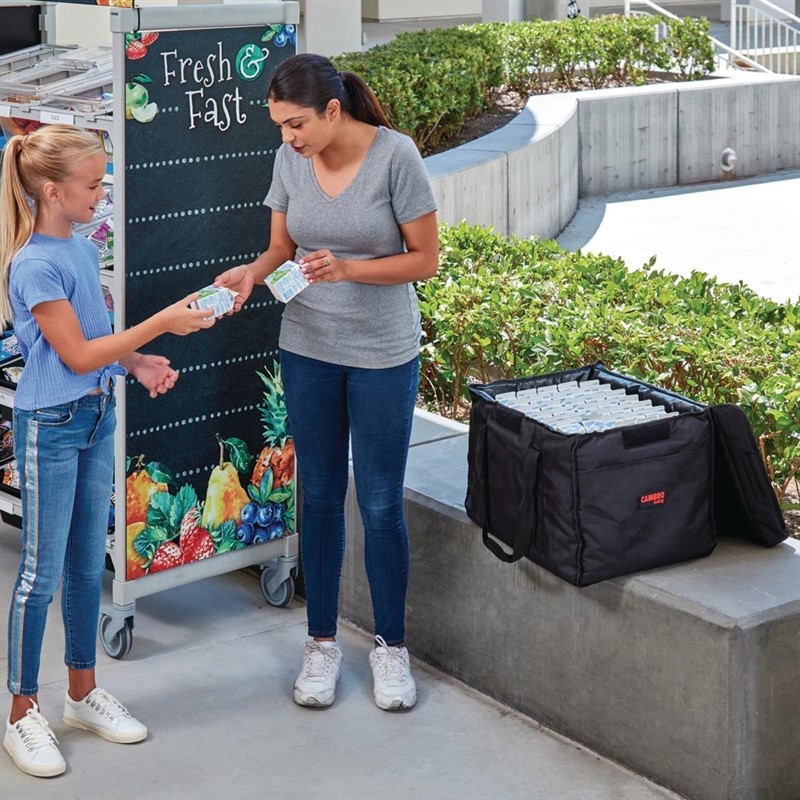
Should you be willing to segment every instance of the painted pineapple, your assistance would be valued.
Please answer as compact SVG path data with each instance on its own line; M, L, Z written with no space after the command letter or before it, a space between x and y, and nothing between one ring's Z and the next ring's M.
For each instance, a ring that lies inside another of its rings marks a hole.
M294 445L289 428L279 363L275 360L272 375L265 368L265 374L257 372L265 387L261 404L259 409L263 426L265 446L257 456L251 482L254 486L258 487L267 468L271 468L273 475L273 486L278 487L285 486L294 479L295 456Z

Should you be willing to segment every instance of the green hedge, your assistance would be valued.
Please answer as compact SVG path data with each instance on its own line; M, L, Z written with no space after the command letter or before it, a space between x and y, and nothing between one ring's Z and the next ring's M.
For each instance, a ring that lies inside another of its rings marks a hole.
M521 377L582 366L600 360L612 369L652 382L706 404L733 402L742 405L762 446L778 495L782 496L800 464L800 303L779 304L760 297L742 284L724 284L699 271L684 279L655 269L653 263L631 272L620 259L563 251L552 241L508 239L488 229L464 224L440 227L441 254L439 275L417 287L424 328L421 393L430 406L443 415L464 419L468 411L467 380L489 381L503 377Z
M606 16L590 19L504 23L487 23L402 34L390 42L359 53L347 53L333 59L337 69L355 72L364 78L376 94L394 126L411 134L424 156L457 135L464 121L489 107L494 92L509 89L525 96L536 93L573 91L578 89L643 84L649 71L670 72L687 81L702 78L713 70L713 49L708 37L709 25L707 19ZM667 34L659 39L658 30L665 30Z

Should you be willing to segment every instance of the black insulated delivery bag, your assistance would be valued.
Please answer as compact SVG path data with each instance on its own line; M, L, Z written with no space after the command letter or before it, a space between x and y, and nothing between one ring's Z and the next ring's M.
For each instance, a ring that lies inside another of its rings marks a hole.
M715 455L715 423L710 408L668 391L606 369L601 363L580 368L541 376L469 385L472 402L469 436L468 485L465 504L468 515L482 530L484 544L499 558L507 562L526 557L577 587L710 554L716 544L714 517ZM526 404L534 394L539 402L554 402L544 397L569 390L592 386L621 406L646 409L635 423L593 430L591 419L579 418L572 400L572 417L561 418L559 424L543 422L549 417ZM767 481L768 496L757 511L762 525L752 538L772 545L786 536L776 499ZM731 441L740 449L751 451L755 446L742 410L728 405L742 416L747 434ZM725 424L735 427L742 422L726 414ZM750 472L758 474L758 467L750 463Z

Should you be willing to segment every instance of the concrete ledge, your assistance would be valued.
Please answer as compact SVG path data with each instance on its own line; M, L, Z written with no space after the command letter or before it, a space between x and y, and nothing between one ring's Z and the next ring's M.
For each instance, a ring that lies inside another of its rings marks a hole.
M467 436L449 423L445 431L435 431L435 419L426 419L427 430L411 448L406 481L406 503L411 539L412 567L407 609L408 644L415 655L565 735L694 800L795 800L800 794L800 727L796 723L800 684L800 542L789 541L769 550L737 540L722 540L711 557L577 589L526 560L510 565L498 561L482 546L479 530L467 519L463 507L466 478ZM360 521L352 488L347 505L348 543L341 593L341 615L369 631L373 628L365 572Z
M457 225L461 221L488 226L505 235L555 237L564 229L576 211L579 197L765 174L782 170L800 169L800 76L745 74L690 83L675 83L532 97L512 123L480 139L425 159L442 221ZM724 173L719 162L724 148L734 148L739 159L734 173Z
M488 135L449 151L428 157L425 161L439 208L438 216L441 221L457 224L463 219L488 226L505 235L554 237L564 228L574 214L578 200L578 164L575 158L578 143L577 102L572 94L531 97L526 106L513 122Z

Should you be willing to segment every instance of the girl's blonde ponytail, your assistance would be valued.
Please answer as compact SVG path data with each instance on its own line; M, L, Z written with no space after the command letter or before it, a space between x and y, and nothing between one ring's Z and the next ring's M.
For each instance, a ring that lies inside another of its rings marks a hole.
M27 201L26 193L19 174L18 165L19 156L24 136L14 136L8 142L4 150L0 178L0 324L4 329L11 321L12 314L9 297L8 282L11 259L30 237L33 231L35 217Z
M11 261L18 250L27 242L34 230L36 216L30 205L38 201L41 188L46 181L60 182L68 179L76 165L92 155L105 152L101 140L97 134L62 125L48 125L26 136L13 136L6 145L0 167L0 323L4 328L12 318L8 284Z

